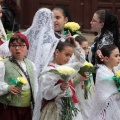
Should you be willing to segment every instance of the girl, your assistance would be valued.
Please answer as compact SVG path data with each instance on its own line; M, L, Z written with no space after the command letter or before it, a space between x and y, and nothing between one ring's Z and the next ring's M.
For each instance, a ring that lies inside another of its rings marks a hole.
M94 78L90 77L91 83L90 81L89 86L91 86L89 91L88 94L88 99L85 99L84 96L84 90L83 85L84 87L84 81L81 81L77 86L76 84L75 90L76 88L76 92L79 102L79 106L83 119L84 120L88 120L91 110L94 97L94 84L93 79ZM88 42L86 38L84 36L80 35L75 35L75 39L80 45L83 49L85 53L87 59L88 51ZM75 79L77 79L76 77ZM78 75L79 77L79 74Z
M94 43L91 47L91 49L89 53L89 59L94 65L96 64L95 55L96 51L99 49L104 45L114 44L120 49L119 33L119 29L118 20L117 16L112 13L111 11L102 9L97 11L96 11L93 16L91 23L90 21L91 27L91 29L96 32L97 32L98 35L97 36L95 40L94 39Z
M61 100L62 99L60 98L65 96L61 96L68 87L70 87L70 83L69 82L65 82L59 83L58 84L59 78L56 74L56 77L53 77L51 73L47 73L41 77L43 78L39 79L41 80L41 83L40 87L42 91L42 94L39 89L38 94L40 97L43 93L43 98L44 98L46 102L45 102L44 106L41 107L41 115L40 120L44 120L48 118L50 120L59 120L60 118L62 106ZM80 62L79 60L81 59L81 50L78 44L76 44L75 39L74 40L71 36L72 44L71 46L70 42L59 42L54 53L54 57L52 61L49 63L47 68L45 70L54 69L59 66L63 65L67 65L67 63L70 63L77 64L78 67ZM40 100L38 97L36 100L36 108L35 106L36 111L34 111L34 116L33 120L39 120L39 116L36 116L39 114L39 110L38 105L40 104ZM76 120L82 120L82 117L80 112L78 112L77 116L72 119ZM76 106L79 110L77 101L73 104L75 104L75 108ZM75 52L76 57L72 58L71 57L74 52ZM81 76L80 75L82 81L83 80L88 79ZM74 94L74 99L78 99L76 97L76 94ZM75 84L71 79L72 84L75 85ZM88 77L88 73L86 73L86 77ZM57 104L57 108L55 107ZM54 106L53 107L53 108L50 107ZM74 45L74 50L73 48ZM51 112L54 111L53 113ZM42 100L43 102L43 99ZM49 114L46 114L47 113Z
M84 36L80 35L76 35L78 36L75 36L75 39L80 45L84 51L85 53L86 59L87 61L88 52L89 50L88 49L89 45L87 40Z
M97 59L98 67L99 67L97 71L96 77L95 92L95 97L93 106L92 110L92 114L91 112L89 120L120 120L120 95L116 86L114 80L112 80L113 75L114 77L115 70L112 68L118 65L120 61L119 52L119 48L114 45L110 44L112 45L107 45L103 46L100 50L97 51ZM105 80L105 79L109 79L110 80Z
M64 27L65 23L73 21L71 19L71 17L68 11L65 7L58 6L56 7L52 10L54 14L54 28L56 37L59 38L64 37L64 35L68 34L68 32L67 34L65 30L64 32Z
M36 77L36 69L33 63L29 60L25 58L25 56L29 48L29 45L27 37L20 33L15 33L11 38L9 42L9 48L12 55L11 57L7 58L2 61L3 63L0 67L0 90L0 119L9 120L21 120L19 119L26 120L31 120L32 116L31 105L31 101L34 106L35 95L36 97L37 85L38 85ZM27 85L21 87L19 86L13 85L10 81L11 76L15 80L19 77L23 77L27 83ZM13 95L13 97L10 101L9 104L5 104L7 103L8 95ZM19 96L19 101L15 96L20 95ZM4 79L3 76L2 78L3 74L5 74Z

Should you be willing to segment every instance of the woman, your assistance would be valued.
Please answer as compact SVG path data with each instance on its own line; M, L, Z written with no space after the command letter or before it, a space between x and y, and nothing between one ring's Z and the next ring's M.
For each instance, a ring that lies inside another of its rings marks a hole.
M22 34L25 34L27 36L30 43L30 47L29 51L27 55L27 59L28 57L36 66L39 74L43 69L43 67L47 62L48 61L49 61L48 55L52 54L52 49L54 49L54 46L56 43L57 41L58 43L58 39L55 37L54 32L53 14L51 10L46 8L42 8L40 9L36 12L34 17L33 20L32 25Z
M97 36L95 39L93 44L90 49L88 57L90 62L94 65L95 65L95 69L97 69L96 61L95 56L97 50L101 48L101 47L105 45L114 44L120 49L119 31L119 28L117 16L112 13L111 11L102 9L97 11L96 11L93 16L91 23L90 21L91 27L91 29L96 32L97 32L98 35ZM95 83L95 76L96 76L94 72L93 77Z
M98 35L97 36L95 40L93 45L91 47L91 51L89 55L89 58L91 62L95 65L96 64L95 55L96 52L98 48L99 49L104 45L114 44L120 49L119 31L119 28L117 16L112 13L111 11L102 9L97 11L96 11L93 16L92 21L90 23L91 25L91 29L96 32L97 32Z

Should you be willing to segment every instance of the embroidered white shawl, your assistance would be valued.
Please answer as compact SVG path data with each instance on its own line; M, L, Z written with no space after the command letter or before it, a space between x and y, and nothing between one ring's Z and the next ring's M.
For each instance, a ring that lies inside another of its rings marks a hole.
M112 79L112 76L114 76L114 73L104 65L99 65L99 70L98 68L96 78L95 93L95 97L93 106L91 115L89 119L90 120L120 120L120 94L119 94L116 86L113 80ZM103 78L107 78L111 79L111 80L103 80Z

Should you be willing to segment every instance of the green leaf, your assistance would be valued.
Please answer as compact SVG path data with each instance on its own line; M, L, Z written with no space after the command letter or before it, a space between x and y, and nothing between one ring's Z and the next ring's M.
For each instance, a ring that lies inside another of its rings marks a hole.
M81 35L82 33L80 31L76 31L77 34Z
M11 77L10 78L10 83L13 85L17 85L16 79Z
M9 31L7 33L7 40L11 40L10 39L13 34L13 32Z

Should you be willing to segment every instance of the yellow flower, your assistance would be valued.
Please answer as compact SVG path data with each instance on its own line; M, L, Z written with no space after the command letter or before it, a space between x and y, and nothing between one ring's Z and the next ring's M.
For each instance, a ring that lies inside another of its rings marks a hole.
M21 84L26 85L27 84L27 80L26 82L25 78L21 77L19 77L17 78L18 82L23 83Z
M120 70L118 70L115 74L116 77L119 78L120 78Z
M66 66L61 66L56 69L59 73L67 75L69 75L76 72L75 71L73 68Z
M69 22L65 24L64 28L65 28L73 32L74 32L80 29L80 25L78 23L74 22Z
M86 61L87 62L84 62L83 66L87 66L92 67L94 66L90 63Z
M4 60L2 59L4 58L0 57L0 61Z

